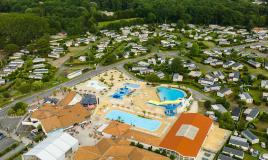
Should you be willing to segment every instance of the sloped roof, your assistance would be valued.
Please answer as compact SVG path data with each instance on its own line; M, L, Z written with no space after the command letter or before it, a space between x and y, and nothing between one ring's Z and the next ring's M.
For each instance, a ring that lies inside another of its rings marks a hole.
M212 125L213 121L209 118L197 113L182 113L178 119L175 123L171 128L165 137L160 144L160 148L161 147L175 151L184 156L195 157L196 157ZM188 136L184 134L177 134L178 132L183 126L192 126L188 128L195 128L192 131L196 133L191 133L191 130L191 129L188 130L190 131L185 134L189 134L189 136Z
M122 123L115 121L111 121L111 123L102 131L105 133L110 134L114 136L120 136L126 133L131 127L130 125L123 123Z
M124 144L122 141L116 142L110 139L102 139L98 144L94 146L90 146L80 147L77 152L75 152L73 159L76 160L106 160L110 158L113 159L111 158L118 160L164 160L169 160L169 158L163 156L158 154L141 149L129 145L129 142L126 141Z
M90 112L79 103L78 103L73 106L62 106L60 107L56 105L46 104L39 109L33 112L31 116L31 118L33 118L38 119L41 123L45 132L47 133L55 129L61 128L65 128L75 124L75 123L79 123L85 121L87 117L91 116L90 115Z

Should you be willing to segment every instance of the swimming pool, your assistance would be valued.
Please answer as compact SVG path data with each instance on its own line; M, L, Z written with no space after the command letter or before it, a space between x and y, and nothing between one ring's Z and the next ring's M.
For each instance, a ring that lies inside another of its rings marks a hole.
M107 87L107 86L103 84L103 83L96 80L91 80L87 82L86 86L89 87L93 88L100 91L106 89Z
M125 87L123 88L121 88L115 92L112 96L113 98L118 99L123 99L123 97L131 93L131 90L129 88Z
M160 127L161 123L159 120L147 119L142 117L118 110L112 110L112 111L105 115L105 118L112 120L117 120L124 121L122 122L139 128L141 128L150 131L154 131L158 129Z
M182 90L174 88L162 87L163 86L157 88L157 92L159 96L161 101L172 101L182 98L186 97L186 93Z

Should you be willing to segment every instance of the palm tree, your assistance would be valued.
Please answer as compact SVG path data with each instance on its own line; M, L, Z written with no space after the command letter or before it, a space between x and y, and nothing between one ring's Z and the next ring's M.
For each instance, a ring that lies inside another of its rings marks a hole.
M142 111L144 115L145 117L146 111L145 110Z

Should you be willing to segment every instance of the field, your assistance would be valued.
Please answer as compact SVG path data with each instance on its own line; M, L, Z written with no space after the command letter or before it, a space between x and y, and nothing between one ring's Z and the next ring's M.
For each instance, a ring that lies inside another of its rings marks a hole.
M123 22L127 23L131 23L137 21L142 20L142 18L131 18L127 19L122 19L110 21L106 21L100 22L98 23L98 27L101 29L108 27L109 25L113 25L120 24Z

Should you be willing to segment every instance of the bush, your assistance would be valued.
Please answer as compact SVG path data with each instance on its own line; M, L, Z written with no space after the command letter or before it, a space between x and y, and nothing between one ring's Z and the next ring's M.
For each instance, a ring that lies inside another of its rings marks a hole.
M4 49L5 52L11 54L15 52L19 51L19 46L15 44L7 44Z
M207 110L210 110L212 102L211 104L211 101L208 100L204 102L204 105Z
M12 107L8 110L8 115L22 116L22 115L26 114L28 105L27 104L22 102L19 102L17 103Z

